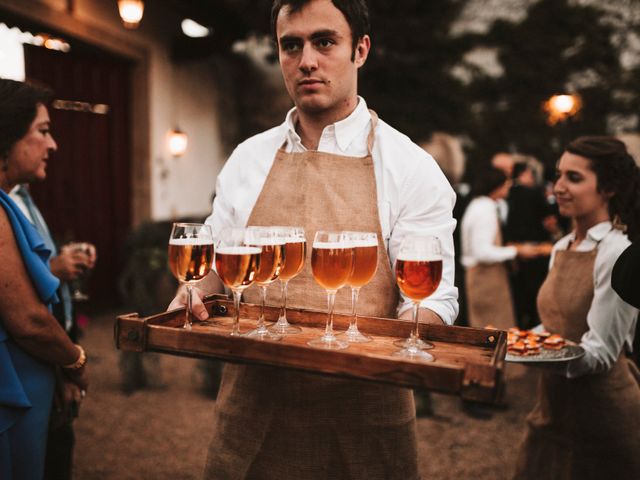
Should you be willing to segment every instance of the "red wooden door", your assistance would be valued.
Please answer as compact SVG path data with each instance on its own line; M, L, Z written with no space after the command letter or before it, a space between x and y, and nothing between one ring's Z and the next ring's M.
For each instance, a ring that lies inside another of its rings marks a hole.
M42 48L25 45L25 63L27 79L47 85L54 91L55 102L49 110L52 122L52 132L58 144L58 150L49 160L46 181L32 185L33 197L41 210L56 240L61 243L69 241L90 241L96 245L98 252L98 262L89 279L90 305L103 307L116 304L116 285L124 254L124 243L131 224L130 202L131 190L130 135L131 130L129 106L131 64L105 53L61 53Z

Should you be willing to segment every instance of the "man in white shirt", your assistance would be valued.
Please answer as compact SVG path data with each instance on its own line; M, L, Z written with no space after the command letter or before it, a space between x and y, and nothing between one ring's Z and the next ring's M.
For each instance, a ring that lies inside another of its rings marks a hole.
M361 299L364 312L378 316L410 318L410 302L399 297L391 270L404 235L415 233L432 234L441 239L444 263L441 286L421 304L420 321L427 323L452 324L457 314L457 291L453 284L453 242L455 194L431 156L369 111L363 98L357 95L358 72L369 54L368 13L364 0L275 0L272 12L272 24L286 87L295 104L283 124L240 143L218 177L212 215L207 220L216 234L230 226L282 224L304 226L308 240L318 229L376 231L380 238L378 271L368 291L364 287ZM223 376L207 469L210 478L418 478L414 404L407 389L334 379L263 367L228 366ZM311 309L324 304L325 292L312 283L308 265L296 279L302 286L291 303ZM208 275L201 288L207 293L223 290L216 275ZM208 317L200 299L194 299L193 314L202 319ZM184 306L187 294L181 290L169 308Z

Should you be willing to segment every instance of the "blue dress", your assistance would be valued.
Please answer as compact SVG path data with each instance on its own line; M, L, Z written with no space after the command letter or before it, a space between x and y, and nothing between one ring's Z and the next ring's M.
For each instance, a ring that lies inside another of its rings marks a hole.
M53 398L55 379L53 366L35 358L21 349L8 335L0 317L0 480L41 480L44 472L44 464L49 416ZM12 226L15 238L28 274L42 302L46 305L57 302L56 291L60 282L51 274L48 261L51 253L34 227L5 192L0 189L0 204L4 209Z

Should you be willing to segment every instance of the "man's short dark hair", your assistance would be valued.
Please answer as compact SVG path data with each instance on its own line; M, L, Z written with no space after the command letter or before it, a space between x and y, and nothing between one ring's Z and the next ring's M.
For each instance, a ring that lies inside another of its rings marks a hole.
M0 158L6 158L15 144L27 134L32 123L36 116L38 104L47 104L51 97L51 91L44 88L23 82L0 78Z
M365 0L331 0L335 7L343 13L351 29L352 37L352 48L354 53L359 40L364 36L369 34L370 27L368 7ZM288 6L291 14L299 11L312 0L274 0L271 12L271 23L272 35L277 45L278 43L276 24L279 12L283 7ZM352 60L356 57L353 54Z
M476 177L472 187L472 197L483 196L487 196L492 192L502 186L508 180L506 174L501 170L492 166L489 166L480 171Z

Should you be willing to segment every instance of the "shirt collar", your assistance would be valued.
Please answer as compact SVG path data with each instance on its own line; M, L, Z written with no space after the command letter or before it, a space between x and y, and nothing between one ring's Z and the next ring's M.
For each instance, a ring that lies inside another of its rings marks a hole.
M592 226L587 232L587 238L592 241L597 243L601 241L609 232L613 227L611 221L605 221ZM569 241L571 242L575 241L575 231L572 231L569 236Z
M333 124L326 126L323 131L322 136L326 136L331 135L335 136L336 142L342 151L346 151L359 134L366 128L371 120L371 115L363 98L358 95L358 103L355 109L348 117ZM297 113L295 106L287 113L285 121L287 132L288 140L301 145L301 137L296 133Z

